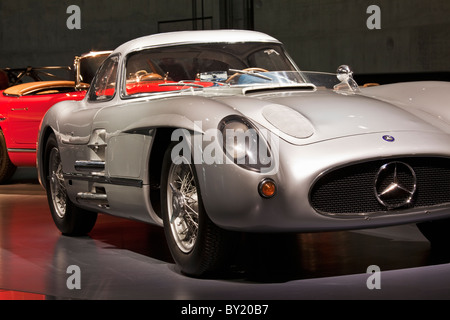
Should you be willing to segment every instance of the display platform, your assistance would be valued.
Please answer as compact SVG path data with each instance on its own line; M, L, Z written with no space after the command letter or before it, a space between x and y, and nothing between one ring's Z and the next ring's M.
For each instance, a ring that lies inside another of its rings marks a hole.
M73 238L62 236L55 227L50 215L44 190L38 183L34 169L18 170L11 184L0 186L0 299L42 299L123 300L280 300L327 299L450 299L450 255L433 250L414 225L399 226L372 230L300 234L290 239L267 237L250 237L246 245L237 252L236 266L228 273L217 279L194 279L181 274L171 259L162 228L101 214L94 229L88 237ZM376 274L372 272L370 266L377 266L381 272Z

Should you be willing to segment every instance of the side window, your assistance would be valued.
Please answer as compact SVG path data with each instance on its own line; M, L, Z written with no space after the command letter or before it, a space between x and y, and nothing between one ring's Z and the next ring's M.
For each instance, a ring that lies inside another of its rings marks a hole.
M114 56L107 59L100 68L93 82L89 91L89 101L106 101L111 100L114 96L116 91L116 87L118 64L119 59L118 56Z

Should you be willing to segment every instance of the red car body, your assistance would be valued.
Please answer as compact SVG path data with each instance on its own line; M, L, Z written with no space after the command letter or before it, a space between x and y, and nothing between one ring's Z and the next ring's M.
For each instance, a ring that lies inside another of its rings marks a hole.
M40 122L50 107L63 100L81 100L85 97L87 89L98 67L111 52L106 51L86 54L80 57L76 57L74 63L75 81L58 80L54 81L38 81L14 85L0 92L0 184L8 181L14 173L17 167L36 167L36 147Z
M9 158L14 166L19 167L27 167L36 166L36 145L39 125L42 118L49 108L58 102L65 100L80 100L84 98L86 91L74 91L75 83L70 81L41 81L43 82L29 83L15 86L0 92L0 127L3 133Z

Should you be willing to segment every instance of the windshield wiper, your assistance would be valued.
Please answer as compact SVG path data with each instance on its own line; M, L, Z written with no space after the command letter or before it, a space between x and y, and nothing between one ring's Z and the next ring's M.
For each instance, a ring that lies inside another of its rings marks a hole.
M271 81L273 81L273 79L267 76L263 75L259 73L256 73L252 71L236 69L229 69L230 72L233 72L241 74L249 75L257 77L263 79Z

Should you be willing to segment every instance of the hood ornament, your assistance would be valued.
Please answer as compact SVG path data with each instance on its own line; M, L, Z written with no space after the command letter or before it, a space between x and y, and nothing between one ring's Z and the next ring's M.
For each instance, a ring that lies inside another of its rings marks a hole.
M354 93L359 92L359 88L357 83L356 82L353 78L353 72L349 66L347 65L342 65L337 69L336 74L338 80L342 82L334 86L334 90L340 93Z

